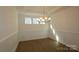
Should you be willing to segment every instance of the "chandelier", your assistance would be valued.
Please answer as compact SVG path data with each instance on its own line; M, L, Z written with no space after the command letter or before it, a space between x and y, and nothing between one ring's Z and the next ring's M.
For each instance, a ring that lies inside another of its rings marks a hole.
M41 9L44 9L42 10L43 16L39 17L39 18L42 22L46 22L46 23L51 21L51 17L48 16L46 12L48 12L48 11L45 6Z
M51 20L51 17L43 16L39 18L41 21L47 22Z

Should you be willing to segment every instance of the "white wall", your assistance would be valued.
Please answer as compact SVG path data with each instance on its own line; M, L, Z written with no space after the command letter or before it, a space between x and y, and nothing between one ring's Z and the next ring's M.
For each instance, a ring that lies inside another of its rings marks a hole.
M79 25L78 27L79 23L79 7L68 7L64 8L60 9L62 10L57 11L54 13L52 13L52 16L54 20L54 22L52 23L56 33L59 37L59 41L64 44L73 48L75 47L78 51L79 49ZM52 30L49 34L51 35L49 35L52 39L53 37L51 36L54 36Z
M0 7L0 51L14 51L16 47L18 41L17 38L18 24L17 16L16 9L15 7L11 7L5 6L7 7Z
M35 39L45 38L48 37L48 24L43 25L45 24L36 24L38 25L32 24L25 24L24 19L25 21L24 16L25 15L19 14L19 18L18 16L19 20L18 18L19 22L19 37L20 41L23 41Z

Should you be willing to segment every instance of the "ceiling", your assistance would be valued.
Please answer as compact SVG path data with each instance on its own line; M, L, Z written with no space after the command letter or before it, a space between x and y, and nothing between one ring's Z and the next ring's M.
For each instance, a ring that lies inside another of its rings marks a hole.
M42 15L46 14L46 15L50 13L51 11L55 11L57 9L61 7L59 6L19 6L17 7L16 8L19 13L20 13L28 15L34 15L32 16L37 15Z

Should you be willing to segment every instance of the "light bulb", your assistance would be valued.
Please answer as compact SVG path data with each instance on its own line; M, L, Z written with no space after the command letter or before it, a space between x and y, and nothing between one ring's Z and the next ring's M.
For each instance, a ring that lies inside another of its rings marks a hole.
M42 21L45 21L43 18Z
M43 19L41 16L40 19Z
M47 19L47 17L44 18Z
M41 19L37 18L38 21L41 21L39 20Z
M51 17L49 17L48 20L51 20Z

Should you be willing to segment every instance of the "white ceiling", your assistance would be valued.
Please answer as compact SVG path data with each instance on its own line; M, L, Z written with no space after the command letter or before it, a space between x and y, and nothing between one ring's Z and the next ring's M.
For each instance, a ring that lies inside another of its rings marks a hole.
M21 13L23 13L27 15L40 15L41 13L41 15L45 14L49 14L51 11L55 11L57 9L61 7L59 6L20 6L16 7L18 12Z

